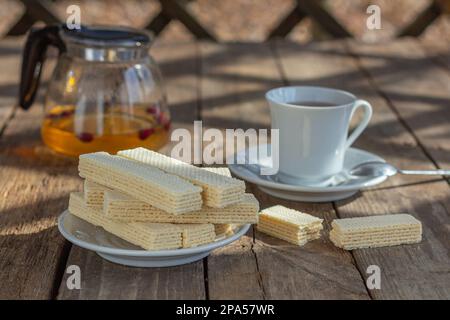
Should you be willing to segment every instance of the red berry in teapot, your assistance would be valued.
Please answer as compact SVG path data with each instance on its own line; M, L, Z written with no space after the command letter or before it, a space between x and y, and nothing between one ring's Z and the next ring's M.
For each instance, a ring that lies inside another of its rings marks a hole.
M78 134L77 133L77 138L81 141L87 143L91 142L94 138L93 134L87 132L83 132Z
M144 140L154 133L154 128L150 128L146 129L142 129L138 132L139 138L139 139Z

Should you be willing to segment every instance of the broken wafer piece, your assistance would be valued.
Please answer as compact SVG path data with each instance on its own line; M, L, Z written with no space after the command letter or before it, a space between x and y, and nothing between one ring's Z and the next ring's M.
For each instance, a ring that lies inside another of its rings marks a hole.
M289 242L298 245L304 245L308 241L320 238L320 233L323 228L322 223L323 219L318 218L308 214L300 212L296 210L287 208L280 205L278 205L262 210L259 216L259 222L257 226L257 230L272 236Z
M170 213L177 214L198 210L202 207L201 188L175 175L169 174L156 168L118 156L113 156L103 152L96 153L84 154L79 157L79 172L80 176L109 188L115 189L132 196L153 206Z
M382 215L352 218L338 219L333 220L332 225L332 229L330 233L330 239L336 246L347 250L351 250L359 248L368 248L417 243L422 240L422 226L421 222L412 216L407 214L396 214L392 215Z
M69 201L69 212L74 215L94 225L102 227L107 231L133 244L148 250L176 249L182 247L182 235L179 228L175 225L169 224L132 223L115 222L106 218L98 211L87 206L84 201L82 193L71 193Z
M257 223L258 219L259 204L256 198L251 194L245 194L239 202L221 209L204 206L202 209L178 215L174 215L152 206L146 203L119 192L110 190L106 190L104 194L103 214L110 219L127 222L136 221L178 223L213 223L217 224L226 223L237 223L242 224L253 223Z
M217 208L223 208L229 205L239 202L245 191L245 184L243 181L205 170L173 158L168 157L162 154L143 148L135 148L137 149L124 150L117 153L120 156L153 166L162 170L168 173L176 175L193 183L194 184L203 188L203 201L206 206Z

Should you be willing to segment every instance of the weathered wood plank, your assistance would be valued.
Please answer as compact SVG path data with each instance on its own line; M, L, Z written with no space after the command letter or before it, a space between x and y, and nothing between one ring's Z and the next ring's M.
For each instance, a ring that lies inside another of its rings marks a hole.
M70 254L67 266L72 265L76 265L80 267L81 273L81 290L74 289L72 290L67 289L67 274L61 283L58 299L119 299L123 300L146 299L204 299L205 295L204 290L205 288L203 278L203 265L202 261L182 266L163 268L153 268L149 269L129 267L113 264L103 259L95 253L78 247L73 247Z
M407 39L403 41L397 41L381 46L370 46L353 43L350 46L353 53L359 56L361 65L372 78L379 91L383 94L405 124L414 135L421 146L439 167L450 168L450 125L450 73L434 62L415 40ZM376 58L381 55L383 59Z
M416 151L407 155L398 151L394 157L388 157L387 161L396 162L400 168L425 168L432 169L436 167L430 160L443 167L450 167L448 137L449 139L448 123L450 119L450 78L447 72L429 60L413 40L400 41L381 47L369 48L351 44L351 49L359 58L360 65L372 78L373 83L384 96L386 101L415 137ZM397 189L371 191L365 197L377 213L384 214L396 212L408 212L418 217L424 225L424 240L420 245L370 250L358 250L353 253L361 268L365 268L369 264L385 265L382 279L384 284L381 291L375 291L374 296L381 299L392 298L446 299L450 297L449 237L448 228L450 221L450 201L448 185L442 180L432 183L414 184ZM367 212L368 206L358 200L340 209L342 215L351 216L360 211ZM376 62L370 56L365 56L369 51L371 55L381 55L385 58ZM431 178L421 177L411 177L410 182L424 181ZM384 204L375 206L378 202Z
M21 48L25 39L21 38L5 39L0 41L0 68L2 71L0 77L0 132L2 131L7 122L11 118L14 107L17 101L18 85L20 80L21 52Z
M361 271L366 272L368 265L378 265L381 270L381 290L371 290L373 298L381 299L450 299L450 283L449 250L450 237L448 233L450 202L448 187L442 182L407 186L364 192L362 197L348 204L339 206L339 216L348 217L376 214L386 214L407 212L418 218L423 223L423 242L417 245L409 245L386 248L381 248L354 250L353 254Z
M256 256L265 294L265 298L270 299L370 299L361 277L355 266L351 254L338 249L330 242L327 236L331 221L336 218L336 213L331 204L311 204L282 200L269 196L254 188L253 191L264 208L280 204L324 219L324 230L321 239L313 241L302 247L296 246L261 233L257 232L256 239L253 249Z
M206 298L204 279L203 261L201 261L185 266L166 268L131 268L113 264L103 260L94 253L74 246L70 253L67 265L78 265L81 269L82 277L81 290L68 290L66 284L68 274L65 275L59 289L58 299L169 299L202 299ZM198 117L197 102L198 86L197 47L196 43L176 44L169 45L157 42L151 52L161 67L166 86L173 122L173 127L191 127L194 120ZM166 152L170 151L170 146L163 148Z
M432 41L428 40L418 39L418 42L429 57L439 65L444 66L448 70L450 70L450 44L446 42L438 41Z
M0 187L2 195L0 199L0 278L2 285L0 289L0 298L33 299L49 299L55 295L55 282L59 282L61 273L60 258L66 255L68 247L56 228L56 217L66 208L68 192L79 189L80 182L76 174L76 169L72 162L51 154L42 145L39 135L40 119L43 115L41 111L42 94L35 105L29 112L17 111L13 119L9 121L0 140ZM1 43L3 53L1 61L2 65L2 111L15 105L20 61L20 39L15 45L13 40L8 40ZM43 79L48 78L50 68L45 68Z
M214 251L207 259L208 277L209 299L252 299L259 300L265 298L264 290L253 249L253 230L251 230L239 240L227 246Z
M272 299L309 298L322 299L331 298L354 298L367 299L368 295L358 271L353 264L351 254L335 249L327 240L316 241L301 248L258 233L254 242L249 234L237 242L213 253L208 259L208 275L209 297L213 299ZM225 45L203 44L201 48L202 62L201 68L202 116L204 127L215 127L223 130L227 128L270 128L270 113L263 94L270 88L283 85L283 81L270 48L267 44L235 44ZM254 186L249 185L250 190L258 199L262 208L280 203L288 207L300 209L325 218L328 223L335 215L331 204L317 205L303 204L277 199L263 193Z
M353 254L361 274L365 275L367 266L373 264L380 266L382 273L381 290L370 290L371 296L376 299L397 298L448 298L449 274L448 236L444 229L449 222L448 186L443 179L428 184L429 177L409 177L400 175L390 179L382 185L363 193L352 201L343 201L336 204L339 217L348 217L405 212L413 214L422 221L424 229L424 239L421 244L388 248L354 250ZM321 43L308 48L291 45L281 46L279 50L284 71L291 84L325 85L351 91L361 98L369 101L374 106L374 116L368 129L357 142L357 146L380 155L390 162L400 167L419 167L431 169L433 165L418 146L413 136L402 125L383 97L379 95L367 78L358 68L357 63L338 42ZM378 64L374 71L378 74L384 75L388 73L395 77L391 71L395 66L380 68L379 64L383 63L383 55L373 55L374 50L367 49L367 55L373 58ZM404 77L410 78L405 72ZM298 59L301 52L302 58Z

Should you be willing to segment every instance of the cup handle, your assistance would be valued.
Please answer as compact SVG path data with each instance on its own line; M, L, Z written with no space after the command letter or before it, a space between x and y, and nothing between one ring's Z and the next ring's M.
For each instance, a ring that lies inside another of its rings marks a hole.
M372 108L370 104L366 101L364 100L356 100L353 105L353 109L350 118L351 119L358 108L363 107L364 109L364 116L362 120L359 125L358 125L347 139L345 146L345 149L348 149L360 135L364 130L367 126L371 118L372 114Z

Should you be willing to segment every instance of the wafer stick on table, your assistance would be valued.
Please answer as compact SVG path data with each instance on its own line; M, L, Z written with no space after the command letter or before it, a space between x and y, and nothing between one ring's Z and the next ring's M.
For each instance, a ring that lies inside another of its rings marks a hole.
M213 223L217 224L228 223L236 223L240 224L257 223L258 219L259 204L256 198L251 194L245 194L239 202L221 209L204 206L202 209L187 213L175 215L165 212L146 203L116 191L107 190L104 194L103 214L110 219L127 222L134 221L160 222L181 223Z
M341 219L335 219L332 223L332 229L330 233L330 239L336 246L347 250L351 250L359 248L367 248L389 246L417 243L422 240L422 227L421 222L412 216L407 214L395 214L393 215L383 215L362 217Z
M198 210L202 207L201 188L179 177L150 166L121 157L110 155L104 152L99 152L81 155L79 162L79 172L80 176L109 188L115 189L132 196L153 206L170 213L177 214Z
M71 193L69 201L69 212L74 215L92 224L102 227L107 231L129 242L148 250L160 250L192 247L212 242L215 238L214 226L211 224L180 224L158 223L153 223L131 222L129 223L114 221L107 218L99 211L87 206L82 193Z
M320 238L320 233L323 228L322 223L323 220L308 214L301 212L278 205L262 210L259 216L259 222L257 226L257 230L264 233L297 245L305 245L308 241Z
M223 208L229 205L239 202L245 191L245 183L240 180L204 170L200 168L144 148L134 149L119 151L117 155L156 167L168 173L176 175L193 183L203 188L203 201L206 206L217 208Z

